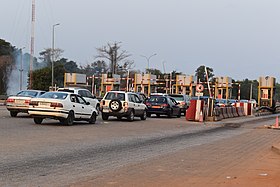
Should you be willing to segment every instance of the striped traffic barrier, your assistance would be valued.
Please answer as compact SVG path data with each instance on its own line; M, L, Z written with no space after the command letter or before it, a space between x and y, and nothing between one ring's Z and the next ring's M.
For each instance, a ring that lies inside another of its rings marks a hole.
M229 118L233 118L234 117L232 111L232 107L226 107L226 108Z
M221 108L223 113L224 119L229 118L229 116L227 112L227 108L225 107L223 107Z
M232 107L232 112L234 117L238 117L239 116L237 112L236 107Z

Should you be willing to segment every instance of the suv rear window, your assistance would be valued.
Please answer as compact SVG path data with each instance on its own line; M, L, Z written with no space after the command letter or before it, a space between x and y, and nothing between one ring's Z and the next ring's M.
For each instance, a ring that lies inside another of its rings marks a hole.
M105 99L107 100L118 99L121 101L125 101L125 94L123 93L112 92L108 92L106 95Z
M160 96L152 97L154 96L150 97L150 100L149 98L148 102L153 103L167 103L167 98L165 97L158 97Z

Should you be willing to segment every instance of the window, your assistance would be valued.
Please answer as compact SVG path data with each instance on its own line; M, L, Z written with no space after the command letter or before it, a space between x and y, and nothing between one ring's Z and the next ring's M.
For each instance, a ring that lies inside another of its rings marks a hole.
M134 95L136 103L141 103L141 102L140 98L136 95Z
M135 102L134 103L136 102L135 97L133 94L129 94L128 96L128 100L131 102Z
M86 102L81 96L77 96L78 102L82 104L86 104Z

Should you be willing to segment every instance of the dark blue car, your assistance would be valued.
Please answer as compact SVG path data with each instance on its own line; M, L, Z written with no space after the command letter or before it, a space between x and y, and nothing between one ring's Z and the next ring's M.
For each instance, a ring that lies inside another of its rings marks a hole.
M176 100L168 96L152 96L148 99L147 99L145 103L148 109L147 111L147 115L149 118L152 114L156 114L158 118L161 115L166 115L169 117L175 116L179 118L180 116L181 118L181 113L179 105L180 104L176 102Z

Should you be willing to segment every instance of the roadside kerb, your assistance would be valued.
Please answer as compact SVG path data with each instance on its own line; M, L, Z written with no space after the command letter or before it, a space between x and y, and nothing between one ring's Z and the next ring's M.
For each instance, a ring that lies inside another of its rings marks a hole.
M259 121L257 122L264 121L272 119L275 119L276 116L280 116L279 114L273 114L271 115L266 116L250 117L244 117L241 119L236 118L228 119L224 119L227 120L222 122L222 121L211 123L210 122L207 124L216 124L216 125L220 124L222 126L226 127L237 128L243 125L248 122L252 122ZM280 155L280 141L279 143L275 143L271 146L271 150L276 153Z

